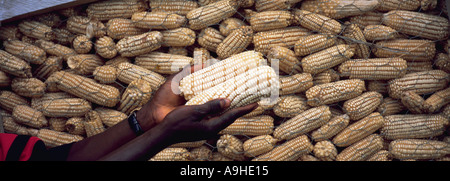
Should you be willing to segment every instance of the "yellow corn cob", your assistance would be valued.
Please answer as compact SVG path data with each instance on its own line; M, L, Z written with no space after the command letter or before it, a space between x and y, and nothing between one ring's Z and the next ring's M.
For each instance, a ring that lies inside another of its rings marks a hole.
M127 84L129 84L133 81L137 79L142 79L150 83L152 90L157 90L161 84L162 85L165 81L165 78L161 75L157 73L144 68L127 62L124 62L117 65L118 72L117 79Z
M273 149L275 145L278 140L273 138L271 135L260 135L262 136L257 136L247 140L243 143L243 146L244 156L249 157L255 157L268 152Z
M6 90L2 90L0 93L0 107L8 111L13 111L14 107L18 106L19 105L30 105L30 102L25 98L19 95L14 92Z
M272 46L267 54L268 61L273 64L272 62L278 61L278 66L280 70L290 75L298 74L302 72L302 67L301 69L300 61L296 56L294 52L288 48L281 46Z
M385 122L383 126L380 131L380 135L389 140L403 139L410 138L428 138L436 136L443 134L448 124L448 120L442 116L438 114L398 114L396 115L390 115L385 117Z
M165 74L173 74L178 72L188 65L192 65L194 63L194 59L190 57L186 56L170 54L166 53L158 52L152 52L150 53L141 55L135 58L135 64L142 67L158 73Z
M67 118L59 117L51 117L53 118L49 118L48 122L50 130L51 129L57 131L65 131L65 124L67 120Z
M92 19L86 16L72 16L67 19L66 24L66 28L71 32L77 34L83 34L87 36L89 38L94 37L98 38L103 36L106 35L106 28L104 24L100 21L95 19Z
M399 10L415 10L419 8L420 6L420 0L380 0L379 5L376 9L376 10L381 11Z
M436 58L434 61L434 65L439 69L444 71L448 73L450 73L450 58L448 54L441 53L437 53Z
M432 70L428 71L417 72L408 74L401 78L394 79L388 82L389 84L388 86L389 96L395 99L399 99L402 93L408 91L412 91L420 95L430 93L446 88L449 81L449 75L445 72L441 70Z
M30 135L29 130L28 132L29 128L28 127L20 124L14 121L14 120L11 116L7 117L6 116L2 116L2 124L3 128L6 133L12 133L20 135Z
M393 156L394 158L402 160L413 159L434 159L443 157L450 153L450 148L449 143L444 142L440 141L425 139L401 139L390 142L389 147L389 151Z
M381 150L377 152L368 158L366 161L392 161L392 159L390 155L389 151L385 150Z
M302 58L301 62L302 66L304 72L309 73L313 75L324 71L328 69L336 66L347 60L353 56L356 50L350 47L352 46L343 44L341 45L337 45L320 51Z
M427 39L436 40L444 40L448 37L449 33L449 19L435 15L427 14L419 12L407 11L399 10L395 10L384 14L383 17L383 24L384 24L398 31L409 35L422 37Z
M377 113L378 112L382 114L382 116L386 116L396 114L406 109L406 107L402 104L400 100L394 99L390 97L385 97L382 102L377 109Z
M322 50L330 47L336 44L336 36L332 36L323 34L311 34L313 35L309 35L301 37L300 38L295 44L294 49L296 57L297 56L305 56Z
M139 35L144 33L148 30L137 27L134 22L130 19L120 18L114 18L107 21L106 26L106 31L108 36L114 39L119 40L126 37L131 36Z
M405 91L407 92L403 92L400 99L403 105L412 113L417 113L419 114L424 113L423 105L424 101L423 97L412 91Z
M90 52L93 46L93 44L91 40L85 35L79 35L75 37L72 43L73 48L77 53L81 54L85 54Z
M161 32L163 36L162 45L162 46L167 47L184 47L189 46L194 44L196 39L196 33L192 30L188 28L180 27L182 28L178 28L170 30L166 30Z
M205 48L210 51L215 52L218 46L225 38L220 32L220 31L216 29L211 27L207 27L207 28L201 30L198 36L198 37L197 41L199 45Z
M335 160L337 155L338 155L338 152L336 148L331 141L325 140L324 141L320 141L315 144L314 147L313 152L316 157L322 161L333 161Z
M94 72L97 67L104 65L104 63L103 59L99 56L95 54L78 54L80 55L76 55L68 57L67 61L68 67L74 71L75 73L83 75L90 75Z
M53 31L55 35L55 39L53 41L59 44L66 45L70 45L73 40L74 39L76 35L75 35L71 32L65 28L53 28L52 31Z
M41 64L45 61L46 57L46 52L42 49L38 47L28 43L18 40L13 40L9 41L4 41L3 44L5 51L6 51L17 57L27 61L34 64Z
M363 33L366 40L369 41L389 40L391 39L402 38L402 34L401 36L398 31L393 29L390 27L382 25L368 25L363 29Z
M387 81L381 81L375 80L373 81L367 81L367 91L374 91L379 93L385 95L388 93L386 85L387 85Z
M28 77L32 77L31 70L31 66L25 61L3 50L0 50L0 70L5 72L6 73L19 77L24 77L24 78Z
M306 135L301 135L294 138L292 139L287 141L280 145L275 146L275 148L270 151L255 158L251 160L253 161L292 161L296 160L301 156L309 153L313 151L314 146L311 143L309 139Z
M328 69L324 71L315 75L313 78L313 85L317 85L327 83L334 82L340 80L340 76L335 70L331 69Z
M45 116L50 117L73 117L84 116L90 109L91 111L91 104L87 101L83 99L77 98L65 98L63 99L57 99L53 100L45 101L42 102L42 109L41 111Z
M128 117L126 114L116 110L102 107L98 107L94 109L99 115L104 125L108 126L106 127L111 127L120 122L124 120Z
M306 104L306 100L307 99L302 96L294 95L288 95L284 96L281 96L275 105L274 104L273 110L274 114L278 116L279 117L283 117L283 118L287 117L289 118L294 117L299 114L309 109L310 107Z
M446 88L446 89L441 90L434 93L423 102L423 107L427 112L432 113L437 111L444 106L450 102L450 88Z
M275 11L268 11L258 12L250 17L250 19L248 20L251 27L255 32L265 31L283 28L287 27L292 24L293 24L294 20L294 18L291 12L286 10L277 10Z
M333 142L336 146L341 147L346 147L361 140L381 128L382 128L384 120L383 116L379 113L378 112L374 112L358 121L355 122L351 124L339 133L333 138Z
M210 147L208 146L202 145L202 146L191 149L190 152L192 156L193 161L211 161L212 159L213 153Z
M143 12L138 12L134 13L131 19L136 27L146 29L156 30L157 29L173 29L178 28L185 24L186 24L187 20L186 17L177 14L166 12L153 12L141 11Z
M8 87L11 83L11 79L9 75L4 72L0 70L0 87Z
M376 134L371 134L365 138L351 145L340 152L336 157L336 161L365 161L371 157L371 156L379 151L383 148L383 139L380 135Z
M221 59L227 58L235 54L241 53L242 52L252 43L253 35L253 31L251 27L249 26L243 26L239 28L232 31L218 46L216 50L217 56Z
M74 142L77 142L83 140L83 137L78 135L73 135L68 133L56 131L48 129L42 128L44 129L40 129L37 135L37 137L41 139L45 144L46 146L51 148Z
M52 74L46 81L48 85L54 84L59 89L63 91L97 104L109 107L112 107L116 105L120 98L120 93L118 89L114 87L107 85L97 83L94 79L89 78L78 75L72 73L61 71L59 71Z
M337 21L328 17L315 13L308 11L296 9L294 9L293 12L295 19L296 23L308 29L322 33L335 35L340 33L342 29L342 28L341 24Z
M344 102L343 107L344 112L349 116L351 121L356 120L362 119L363 118L370 114L377 109L377 108L381 103L383 99L383 95L377 92L366 92L362 94L357 97L350 99Z
M395 57L399 57L404 59L408 61L431 61L435 54L436 50L434 42L427 40L403 39L395 39L393 40L381 41L377 42L375 47L372 51L376 57L385 58Z
M274 124L274 118L268 115L259 115L261 116L256 116L248 118L242 118L242 117L237 119L231 124L227 127L219 132L219 134L241 135L251 136L255 136L266 135L270 134L273 132Z
M128 57L132 57L147 53L148 53L157 49L160 48L163 40L163 34L157 31L150 31L150 32L139 35L132 36L126 37L118 41L116 45L116 48L118 52L121 56Z
M328 140L340 132L345 128L348 126L350 120L348 115L344 114L342 115L336 116L332 116L332 117L329 122L319 128L311 133L311 139L317 142Z
M152 89L150 83L144 80L140 79L136 79L129 84L122 95L118 108L119 111L123 112L128 115L129 114L134 110L137 108L142 106L150 100L152 92Z
M334 82L324 84L316 85L307 90L306 93L307 101L308 105L313 106L336 103L337 102L346 100L351 99L360 95L365 91L365 81L358 79L350 79L346 80L342 80Z
M17 25L4 25L0 27L0 40L9 40L7 39L13 40L17 40L21 38L22 34L21 34L19 29Z
M264 11L283 10L288 10L295 6L295 4L303 0L255 0L255 1L254 5L256 10L259 12Z
M27 105L19 105L15 106L12 112L12 116L16 122L20 123L21 124L35 128L40 128L48 126L48 122L44 115L43 116L42 112L36 110Z
M104 132L106 129L103 124L101 119L99 115L96 111L92 110L85 114L85 120L84 125L87 137L93 136L100 133Z
M67 120L65 124L65 127L68 133L75 135L85 135L86 133L84 126L85 118L83 117L72 117Z
M14 78L11 83L11 89L16 93L19 95L26 97L40 97L45 94L46 88L46 84L40 80L36 78Z
M217 24L223 20L228 18L235 14L238 8L238 2L234 0L222 0L203 6L197 8L190 11L186 14L186 18L187 18L189 23L189 27L193 30L198 30L203 29L211 25Z
M53 31L52 32L52 28L40 22L36 21L24 20L25 21L21 21L18 25L20 32L27 36L38 39L48 40L52 40L55 39L55 35Z
M301 113L281 124L275 129L273 134L275 139L284 140L288 140L309 132L318 128L325 124L329 121L331 117L331 113L328 106L321 106L317 107L311 108Z
M313 79L310 73L300 73L289 76L280 77L279 82L280 80L280 88L279 95L285 95L303 92L307 91L307 90L313 86Z
M374 11L369 11L371 12L366 12L365 14L351 17L349 18L349 22L352 24L356 24L362 29L369 25L379 25L382 23L382 19L383 13L378 12Z
M255 33L253 37L253 44L255 48L254 49L265 54L269 52L270 48L273 47L280 46L288 48L294 47L294 46L298 41L298 40L304 36L312 34L309 30L299 26L292 26L290 27L282 28L278 29L259 32Z
M97 54L104 58L110 59L116 56L117 55L117 51L115 47L115 43L113 39L111 37L107 36L104 36L96 40L95 45L95 50Z
M301 10L304 10L320 14L335 19L341 19L347 17L361 15L367 12L373 11L379 4L378 0L355 1L353 0L308 0L302 2Z
M175 13L181 15L187 15L189 11L193 10L199 7L199 6L198 2L189 0L188 1L184 0L150 0L149 6L150 4L151 11L156 12L162 11L163 12Z
M67 60L67 58L73 55L75 55L77 54L74 49L58 44L56 44L52 42L44 40L38 40L35 42L37 46L45 50L47 54L57 56L63 57L64 60Z
M220 23L219 28L220 33L224 36L228 36L234 30L247 25L243 20L237 18L231 17L224 20Z
M175 143L175 144L169 146L169 147L182 148L196 148L201 146L205 144L206 142L206 140L200 140L200 141L184 142Z
M351 24L344 28L343 36L346 37L345 41L350 45L354 47L355 47L354 57L357 58L369 58L370 54L369 45L368 47L367 42L361 29L355 24Z
M188 161L192 159L192 157L189 151L185 148L165 148L150 159L149 161Z
M404 59L395 57L393 58L380 58L358 59L354 59L350 61L346 61L339 66L339 71L342 76L347 76L351 79L376 80L388 80L403 77L406 73L407 67L407 63Z
M180 82L179 88L186 100L190 100L195 96L206 90L226 81L235 77L241 74L250 69L266 64L266 62L263 58L261 53L254 51L247 51L234 55L210 66L194 72L183 78Z
M96 67L93 73L94 77L94 79L104 84L114 83L116 81L118 72L117 68L111 65L105 65Z
M187 56L188 54L188 50L184 47L169 47L168 53L170 54L179 55ZM194 55L194 59L195 57L195 53L193 53ZM207 51L206 48L205 50Z
M96 2L89 4L86 10L88 17L99 20L100 21L108 20L114 18L130 18L133 14L133 13L146 10L146 5L143 1L137 0L105 0L107 1Z
M235 137L236 136L225 134L227 135L223 135L217 140L217 144L216 142L218 152L219 152L226 157L230 158L237 161L244 161L245 159L243 145L242 141Z
M48 56L45 61L35 69L34 74L33 72L34 77L39 78L37 79L43 80L47 79L52 73L62 70L63 66L62 57L54 56Z

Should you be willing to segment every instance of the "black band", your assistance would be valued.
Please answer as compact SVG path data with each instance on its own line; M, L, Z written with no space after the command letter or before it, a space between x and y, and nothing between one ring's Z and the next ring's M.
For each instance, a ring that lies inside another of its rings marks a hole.
M27 144L29 139L30 139L30 136L24 135L18 135L14 140L8 151L6 156L5 161L17 161L19 160L22 153Z
M141 127L138 121L137 120L136 115L136 111L132 112L128 118L128 122L130 127L137 136L138 136L144 133L144 132Z

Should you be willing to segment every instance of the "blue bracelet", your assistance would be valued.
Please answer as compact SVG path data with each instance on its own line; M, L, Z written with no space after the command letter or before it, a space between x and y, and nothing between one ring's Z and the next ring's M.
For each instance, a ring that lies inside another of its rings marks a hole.
M130 127L136 135L137 136L139 136L144 133L144 132L141 127L138 121L137 120L136 115L136 111L133 111L128 118L128 122Z

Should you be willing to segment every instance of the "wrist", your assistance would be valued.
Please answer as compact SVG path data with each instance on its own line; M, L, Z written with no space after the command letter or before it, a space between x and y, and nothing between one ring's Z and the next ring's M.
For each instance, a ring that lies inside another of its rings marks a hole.
M149 109L143 107L143 108L136 112L136 118L139 123L144 131L146 131L150 129L155 126L155 122L151 114L151 110L150 112Z

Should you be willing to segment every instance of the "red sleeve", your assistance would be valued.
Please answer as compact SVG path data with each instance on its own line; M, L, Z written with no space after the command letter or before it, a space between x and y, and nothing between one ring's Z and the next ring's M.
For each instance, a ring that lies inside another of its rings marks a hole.
M8 152L11 148L12 145L15 139L16 139L18 135L14 134L2 133L0 133L0 160L2 161L6 159ZM31 136L26 143L19 157L18 161L25 161L29 160L33 152L35 144L40 140L39 138Z

